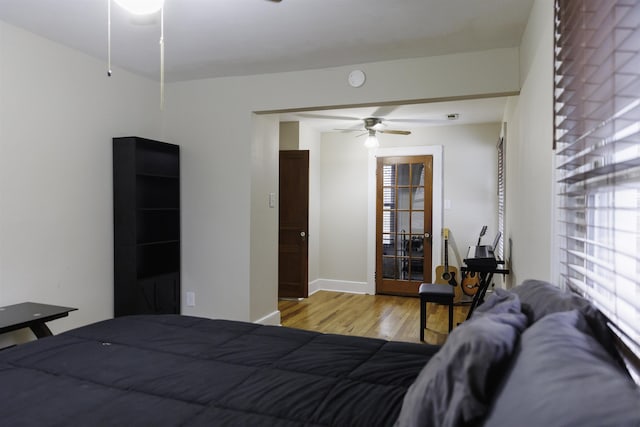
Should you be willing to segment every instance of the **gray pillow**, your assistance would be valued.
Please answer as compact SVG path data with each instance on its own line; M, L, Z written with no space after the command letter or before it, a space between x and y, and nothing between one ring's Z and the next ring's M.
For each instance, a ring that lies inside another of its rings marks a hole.
M630 378L588 332L589 328L583 315L576 310L547 315L529 328L522 334L510 373L498 393L485 422L485 427L498 426L548 427L561 426L597 427L608 426L640 426L640 391Z
M574 293L563 290L547 282L539 280L525 280L519 285L510 290L519 296L524 312L530 317L531 323L538 321L543 317L549 314L561 311L569 311L574 309L578 309L585 312L586 317L590 315L590 311L596 311L589 301Z
M484 313L521 313L521 304L518 295L516 294L500 288L496 288L486 299L484 303L478 306L474 311L472 317L480 316Z
M522 284L513 288L512 292L519 296L523 311L529 318L531 324L549 314L577 309L581 312L591 328L590 332L618 363L624 367L624 363L617 352L613 336L607 325L607 318L586 299L572 292L563 290L547 282L536 280L525 280Z
M509 360L518 337L527 324L526 316L521 313L502 312L500 313L488 313L472 318L453 330L442 348L425 366L405 395L400 413L395 426L459 426L479 419L484 416L504 366Z

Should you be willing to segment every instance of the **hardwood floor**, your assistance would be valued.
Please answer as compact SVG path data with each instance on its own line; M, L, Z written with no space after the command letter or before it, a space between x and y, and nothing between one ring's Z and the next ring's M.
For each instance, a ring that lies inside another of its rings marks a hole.
M302 301L288 300L280 300L278 304L281 315L281 322L283 326L322 332L371 337L398 341L419 342L419 298L378 295L366 295L324 291L319 291ZM425 341L432 344L442 344L447 339L448 309L445 305L427 304L427 329L425 329ZM469 306L454 306L454 326L465 319Z

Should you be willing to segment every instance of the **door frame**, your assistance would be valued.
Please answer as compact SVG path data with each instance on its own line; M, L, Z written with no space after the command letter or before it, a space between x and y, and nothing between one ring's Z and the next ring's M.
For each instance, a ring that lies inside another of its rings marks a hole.
M433 156L433 166L432 225L432 277L434 277L434 269L440 262L442 241L443 213L443 146L434 145L432 146L424 146L381 148L370 150L368 157L368 208L367 231L367 278L366 293L374 295L376 291L375 282L376 256L376 181L377 157L407 156L414 156L429 155Z

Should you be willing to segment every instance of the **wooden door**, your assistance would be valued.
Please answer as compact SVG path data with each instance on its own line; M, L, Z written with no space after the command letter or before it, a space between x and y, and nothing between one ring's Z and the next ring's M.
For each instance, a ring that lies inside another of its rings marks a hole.
M382 157L377 159L376 236L376 293L417 296L420 284L432 281L432 208L433 156Z
M309 150L297 150L295 151L280 151L279 160L279 256L278 267L278 295L282 298L308 298L308 235L309 167Z

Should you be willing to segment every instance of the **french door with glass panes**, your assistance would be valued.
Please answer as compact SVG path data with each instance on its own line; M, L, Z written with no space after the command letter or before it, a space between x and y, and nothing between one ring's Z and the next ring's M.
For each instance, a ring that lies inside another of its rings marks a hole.
M432 200L433 156L381 157L377 159L376 237L376 293L417 296L420 283L431 282L432 234Z

